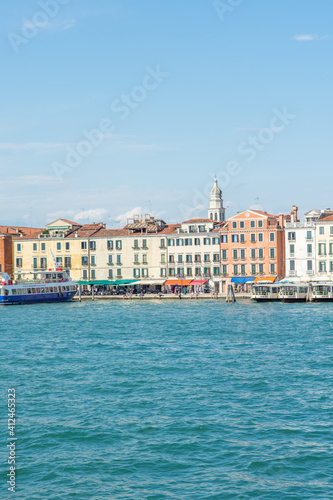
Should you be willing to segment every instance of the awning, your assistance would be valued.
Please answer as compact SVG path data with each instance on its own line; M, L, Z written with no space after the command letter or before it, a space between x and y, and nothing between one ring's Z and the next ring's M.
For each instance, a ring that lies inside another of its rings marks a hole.
M263 283L274 283L277 277L275 276L264 276L262 277L256 277L254 281L256 283L260 282Z
M155 279L157 280L151 279L141 279L143 280L139 280L134 283L136 285L162 285L164 284L166 280L164 279Z
M234 277L231 279L231 283L242 284L244 284L250 281L250 282L255 281L255 278L253 277Z
M105 280L95 280L91 281L76 281L81 285L106 285L113 286L122 285L122 286L135 284L138 280L119 280L111 281Z
M182 279L184 280L178 279L174 279L176 280L168 280L163 284L166 286L170 285L171 286L179 285L180 286L187 286L191 284L192 280L193 279Z
M196 280L198 279L194 280L189 284L194 285L200 285L204 284L208 281L207 279L201 280Z

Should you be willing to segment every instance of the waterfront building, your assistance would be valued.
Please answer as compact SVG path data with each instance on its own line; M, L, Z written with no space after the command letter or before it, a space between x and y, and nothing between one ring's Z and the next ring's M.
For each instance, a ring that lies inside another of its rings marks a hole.
M240 212L229 218L227 224L221 231L221 260L222 276L227 277L228 283L243 284L256 278L271 281L285 277L285 224L292 220L297 221L297 207L293 206L291 214L275 216L266 212L250 209Z
M0 272L4 272L10 275L13 273L14 269L12 242L13 237L24 235L30 235L37 231L41 231L41 229L33 228L20 227L6 226L0 226Z
M319 218L315 221L315 246L316 260L315 279L322 281L333 280L333 213L329 208L321 213Z
M296 279L302 281L307 281L313 279L316 274L316 222L321 215L321 211L314 209L305 214L305 221L301 222L293 220L286 222L285 235L286 274L286 279Z

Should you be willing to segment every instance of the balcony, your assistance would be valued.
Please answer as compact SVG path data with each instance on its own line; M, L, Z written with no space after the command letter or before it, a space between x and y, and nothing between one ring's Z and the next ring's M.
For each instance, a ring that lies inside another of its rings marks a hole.
M305 272L309 275L313 275L314 273L314 271L312 270L308 270Z
M107 265L110 266L114 266L114 263L112 262L107 262Z
M290 277L296 277L297 275L297 271L295 270L289 270L288 274L289 274Z

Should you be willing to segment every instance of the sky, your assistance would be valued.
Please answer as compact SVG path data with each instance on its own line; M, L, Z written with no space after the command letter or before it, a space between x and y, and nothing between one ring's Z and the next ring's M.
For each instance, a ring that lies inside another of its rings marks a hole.
M117 0L14 0L0 3L1 108L0 123L0 224L40 227L60 217L83 223L104 222L110 227L122 227L132 214L149 213L170 223L207 215L210 189L216 176L222 189L227 218L249 207L276 213L289 213L295 203L302 214L313 208L333 208L332 189L332 119L333 113L332 0Z

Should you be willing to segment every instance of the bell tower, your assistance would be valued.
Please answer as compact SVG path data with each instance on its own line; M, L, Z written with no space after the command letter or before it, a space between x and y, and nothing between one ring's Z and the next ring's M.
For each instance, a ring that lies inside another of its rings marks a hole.
M208 213L208 218L215 221L220 222L225 221L225 208L223 207L222 192L218 186L217 180L215 177L213 188L210 193L210 203Z

